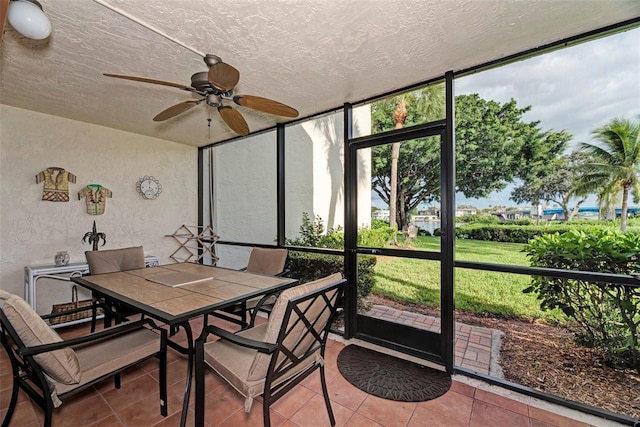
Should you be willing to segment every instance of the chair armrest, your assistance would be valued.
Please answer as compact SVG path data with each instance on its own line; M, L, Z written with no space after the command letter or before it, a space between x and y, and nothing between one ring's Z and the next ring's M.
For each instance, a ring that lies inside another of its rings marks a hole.
M275 275L277 277L282 277L289 273L290 273L290 269L286 269L281 272Z
M278 344L268 343L251 339L237 335L215 326L210 325L205 328L207 333L216 335L223 339L234 343L241 346L257 350L257 351L270 354L274 352L278 349Z
M22 356L29 356L48 352L103 339L119 335L144 327L144 325L151 325L154 329L158 326L150 319L144 319L136 322L129 322L110 328L93 333L85 336L59 342L41 345L22 348L17 352Z

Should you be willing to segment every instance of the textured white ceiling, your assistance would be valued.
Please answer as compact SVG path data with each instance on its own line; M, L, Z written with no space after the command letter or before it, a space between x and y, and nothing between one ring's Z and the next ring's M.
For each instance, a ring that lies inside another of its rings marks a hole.
M200 54L213 53L240 70L240 81L234 92L268 97L292 106L304 117L442 75L449 70L460 70L545 44L640 16L640 0L539 1L415 0L171 0L40 0L54 30L48 41L34 41L22 37L7 24L0 49L0 103L200 147L235 136L220 119L216 110L202 104L166 122L152 122L152 118L163 109L195 96L178 89L104 77L103 72L140 76L189 85L192 73L208 70ZM267 128L286 119L239 107L252 132ZM210 131L206 125L209 115L212 119Z

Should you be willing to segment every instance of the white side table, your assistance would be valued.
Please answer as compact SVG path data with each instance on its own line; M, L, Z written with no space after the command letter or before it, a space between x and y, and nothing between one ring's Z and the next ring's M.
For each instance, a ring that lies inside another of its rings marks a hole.
M74 262L63 266L47 265L26 266L24 276L24 300L36 311L36 287L38 279L43 278L47 278L66 281L70 281L70 278L84 275L89 273L89 268L87 262ZM148 267L159 265L159 257L150 255L145 257L145 265ZM78 321L60 324L60 326L79 322ZM81 319L81 321L86 321L86 319Z

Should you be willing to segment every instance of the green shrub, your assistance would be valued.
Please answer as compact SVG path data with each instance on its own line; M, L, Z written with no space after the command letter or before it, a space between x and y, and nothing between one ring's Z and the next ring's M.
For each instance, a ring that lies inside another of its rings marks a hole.
M366 247L383 247L389 243L397 232L395 229L387 226L388 227L374 228L370 229L366 228L360 228L358 232L358 245Z
M371 222L371 229L386 228L388 228L390 225L388 220L372 219Z
M297 251L289 251L289 254L286 268L289 270L288 276L298 278L301 284L322 278L337 272L343 272L343 257L340 255L336 255L309 253ZM362 256L358 256L358 273L357 294L358 306L362 307L364 298L370 293L374 283L374 267L376 263L375 256L366 255Z
M472 223L489 224L496 224L501 222L500 218L494 215L488 215L477 214L473 215L464 215L460 217L456 218L456 221L460 223L470 224Z
M479 224L469 224L456 227L455 232L457 238L476 240L484 240L497 242L520 243L526 243L537 236L541 236L553 233L562 233L576 228L565 222L558 225L524 225L510 222L492 225Z
M299 279L303 283L321 278L337 272L343 272L343 255L331 255L289 251L287 266L289 272L288 276ZM312 220L307 212L303 212L302 222L298 239L287 239L287 244L293 246L312 247L334 249L344 249L344 234L340 226L330 229L325 233L322 219L317 215ZM364 227L358 231L358 242L359 246L383 247L392 239L396 231L383 221L376 224L376 228L369 229ZM377 259L373 256L358 256L358 281L357 285L358 307L363 306L363 300L370 292L374 283L373 269Z
M531 285L522 292L536 292L542 310L559 308L568 316L574 319L578 326L576 337L580 342L599 348L603 353L608 363L631 366L640 370L640 288L596 282L563 278L552 278L533 276ZM637 271L640 252L640 233L622 233L611 230L593 230L589 232L572 230L561 234L542 235L534 238L524 249L530 259L532 266L620 274L627 274Z
M344 249L344 234L340 226L328 229L325 234L323 220L318 215L312 220L307 212L303 212L302 224L299 229L299 237L296 239L286 239L286 243L292 246L313 247L335 249ZM377 220L381 222L376 223L376 227L368 228L360 228L358 232L358 245L370 247L382 247L391 241L396 231L392 228L388 226L388 222Z

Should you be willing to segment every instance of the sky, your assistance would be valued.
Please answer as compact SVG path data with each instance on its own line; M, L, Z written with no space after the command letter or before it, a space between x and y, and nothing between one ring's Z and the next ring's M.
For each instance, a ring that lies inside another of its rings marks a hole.
M640 121L640 27L622 33L588 42L455 80L455 95L477 93L483 98L503 103L515 98L519 107L532 106L531 110L522 117L527 121L540 121L541 130L566 130L574 136L570 147L579 142L595 142L591 137L591 131L617 117ZM513 206L514 202L508 201L511 186L504 191L492 193L486 200L467 199L460 195L456 195L456 205L469 204L481 208L499 205ZM595 196L586 202L595 205Z
M455 95L478 93L482 98L503 103L515 99L519 108L531 106L531 110L522 117L526 121L540 121L541 130L566 130L574 136L569 144L570 150L579 142L595 142L590 135L593 130L619 116L640 122L640 27L635 29L583 43L542 55L467 76L455 80ZM467 199L460 194L456 195L456 205L472 205L478 208L493 206L515 206L509 197L512 186L508 186L504 191L492 193L485 199ZM373 191L371 203L381 208L387 207ZM595 196L588 199L586 205L596 205Z

